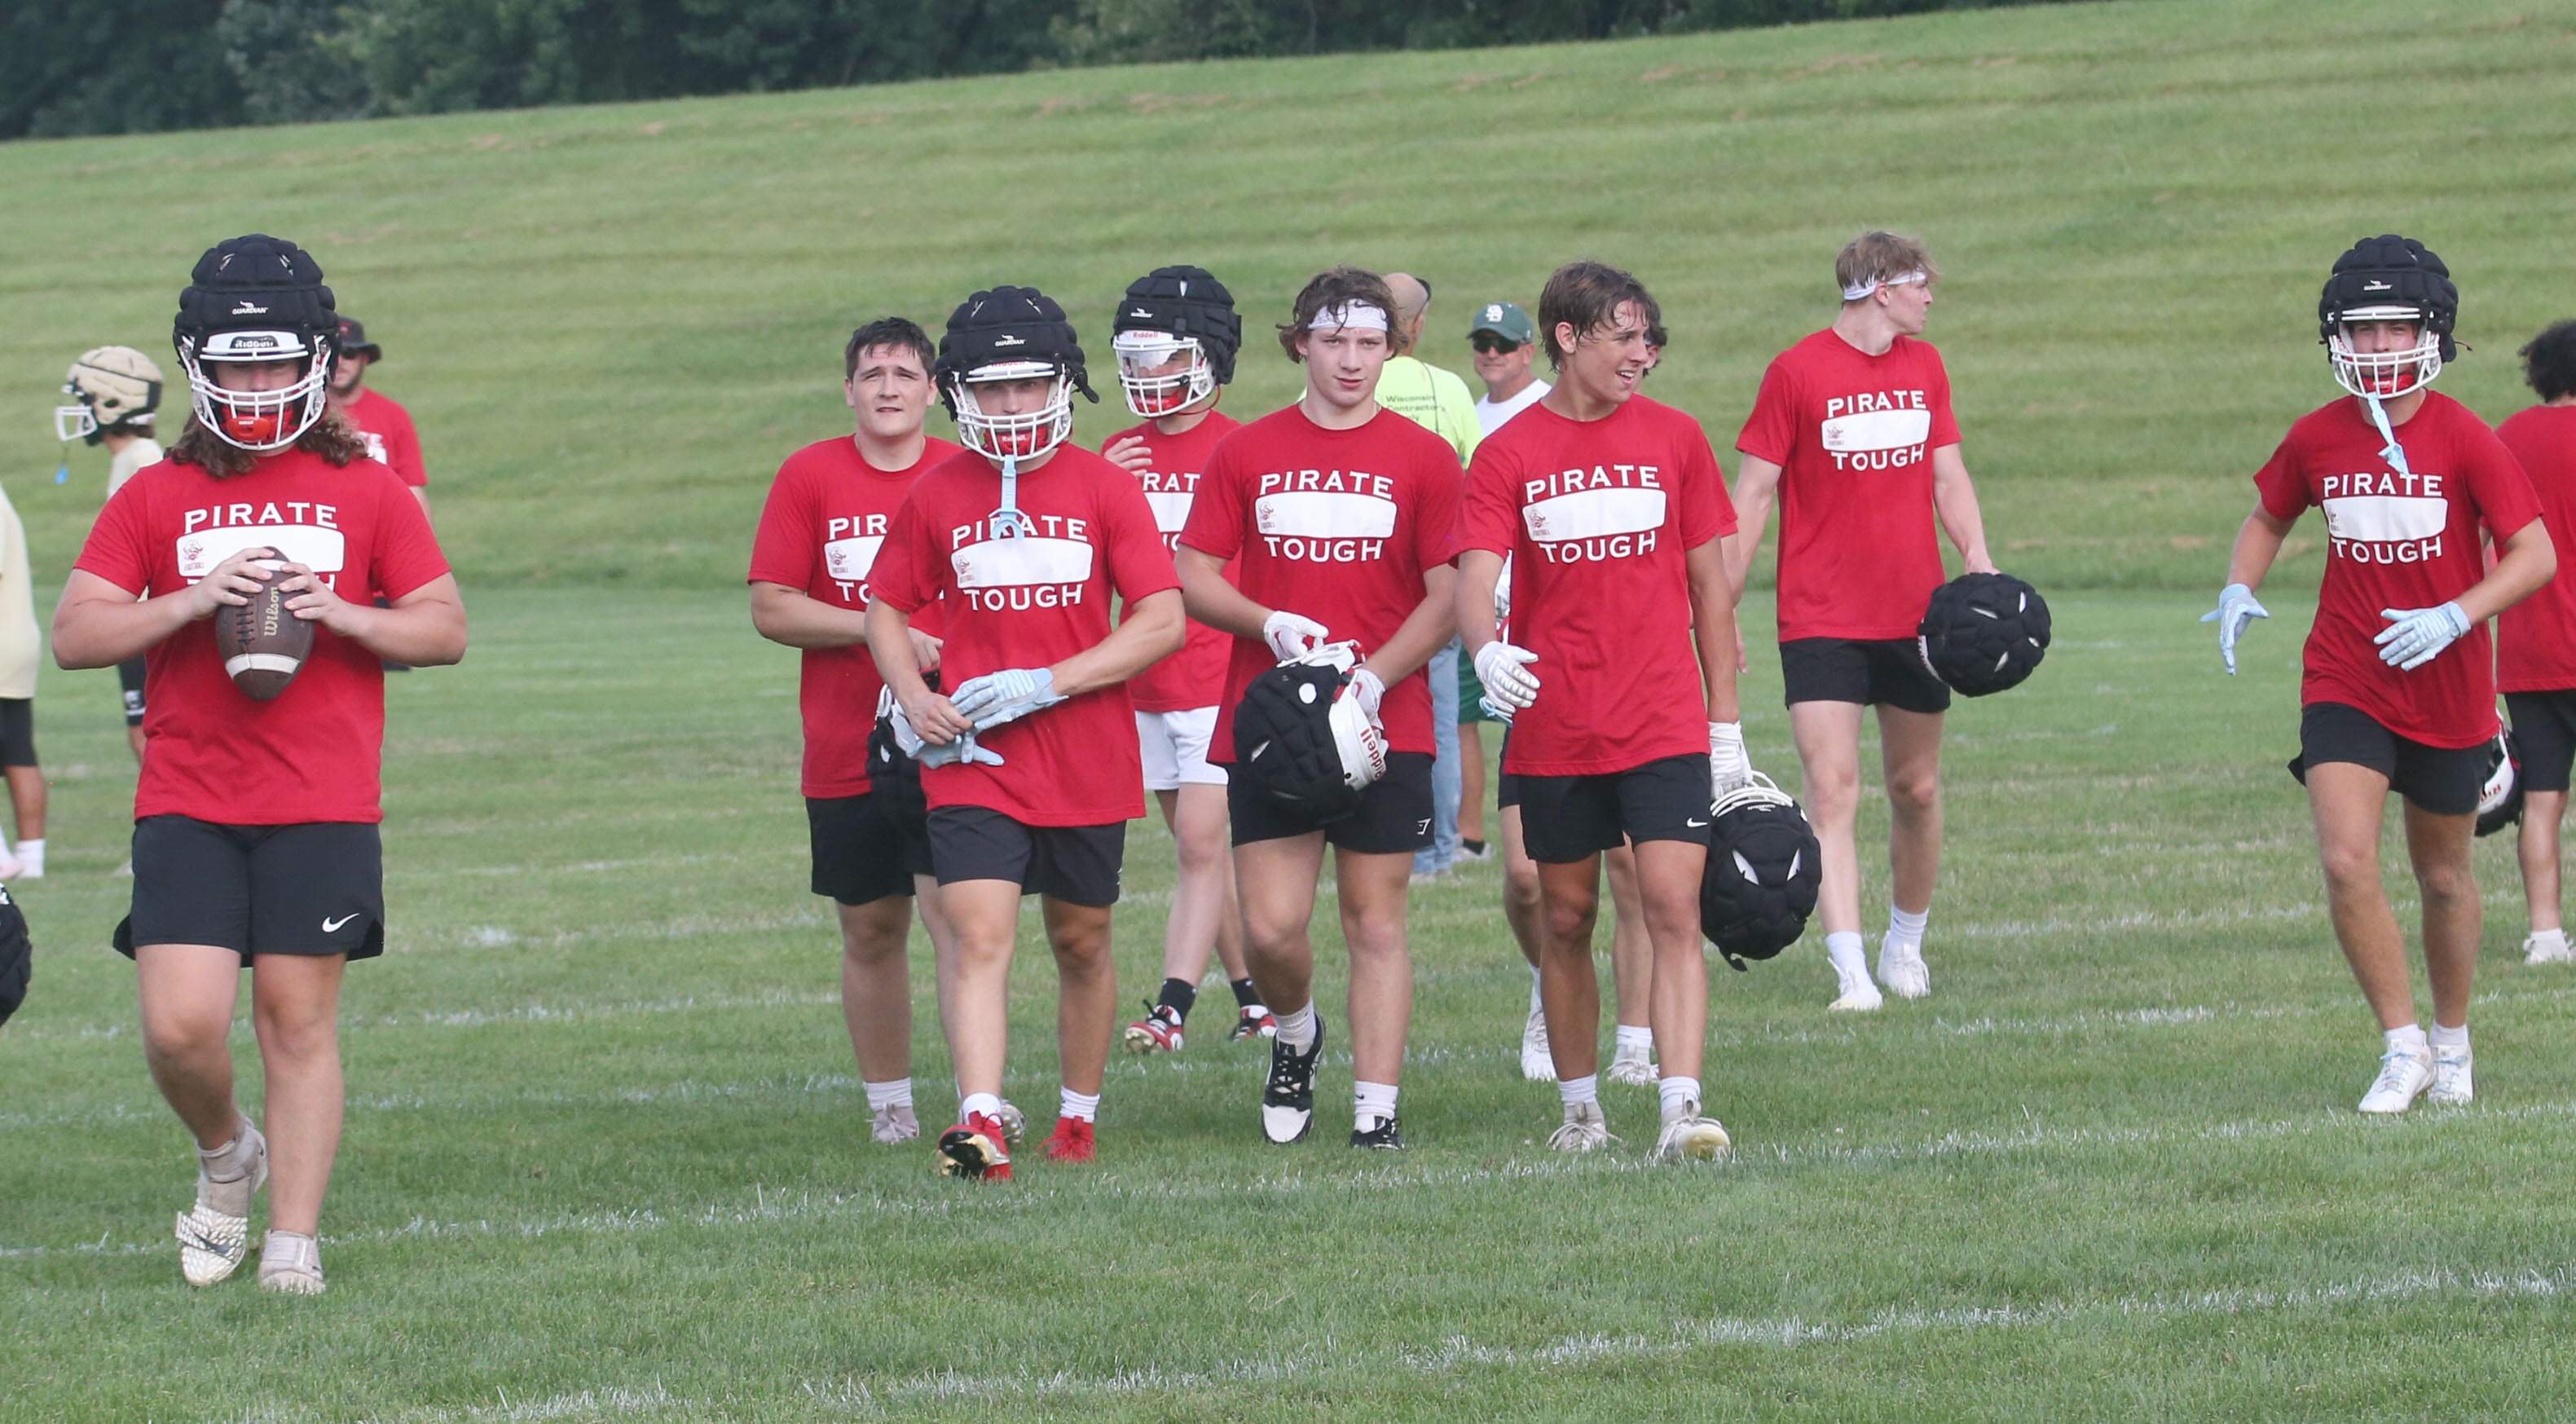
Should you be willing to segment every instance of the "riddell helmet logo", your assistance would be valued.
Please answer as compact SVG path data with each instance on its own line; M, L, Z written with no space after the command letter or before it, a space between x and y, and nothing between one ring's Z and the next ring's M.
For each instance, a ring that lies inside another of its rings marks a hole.
M261 333L243 333L235 335L231 344L236 349L272 349L278 345L275 337Z

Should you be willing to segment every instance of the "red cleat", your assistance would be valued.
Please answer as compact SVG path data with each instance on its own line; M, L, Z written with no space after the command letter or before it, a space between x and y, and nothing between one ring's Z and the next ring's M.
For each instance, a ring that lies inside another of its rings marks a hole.
M1237 1022L1229 1036L1229 1041L1237 1042L1250 1038L1269 1040L1276 1038L1278 1020L1262 1005L1251 1005L1240 1008Z
M944 1132L939 1139L940 1171L943 1175L988 1181L1010 1181L1011 1168L1005 1131L1000 1119L978 1112Z
M1045 1145L1044 1151L1047 1158L1055 1162L1078 1164L1094 1163L1097 1159L1094 1122L1088 1120L1061 1116L1053 1134Z
M1165 1005L1150 1005L1147 1017L1127 1026L1122 1036L1127 1052L1139 1054L1182 1051L1185 1040L1183 1021L1176 1011Z

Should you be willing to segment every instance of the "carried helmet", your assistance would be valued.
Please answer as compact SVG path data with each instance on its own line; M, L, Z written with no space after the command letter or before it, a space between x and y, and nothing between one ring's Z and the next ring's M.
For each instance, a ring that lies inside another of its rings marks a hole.
M1710 843L1700 894L1703 933L1737 971L1746 970L1748 960L1773 958L1798 939L1818 903L1821 869L1821 844L1801 808L1766 776L1755 771L1746 784L1716 802L1711 810Z
M2319 301L2320 337L2327 348L2335 381L2353 395L2384 400L2428 386L2457 352L2453 338L2459 298L2445 263L2416 240L2391 234L2362 240L2335 261ZM2346 326L2355 321L2409 321L2417 327L2417 342L2405 350L2363 353L2353 348Z
M57 439L67 442L78 437L95 446L109 433L148 433L152 428L164 385L161 369L140 351L125 346L103 346L86 352L70 366L63 389L75 402L55 408Z
M1235 713L1233 732L1237 758L1234 774L1250 787L1278 801L1304 809L1320 821L1338 820L1358 810L1362 793L1386 773L1388 752L1382 725L1348 684L1359 657L1355 643L1328 644L1303 658L1288 660L1253 679Z
M1033 288L1003 286L975 293L952 314L939 344L933 377L964 445L992 459L1031 460L1047 454L1070 437L1073 425L1071 395L1077 390L1096 403L1098 398L1088 385L1083 352L1061 306ZM979 385L1040 378L1051 382L1047 401L1038 411L1010 414L986 411L975 390Z
M333 297L314 258L291 242L260 233L219 242L201 257L181 298L173 333L174 346L188 377L196 419L218 437L244 450L265 453L290 446L324 417L338 324ZM206 368L211 364L272 364L290 361L305 363L300 377L282 386L261 391L234 391L215 384Z
M1984 696L2020 685L2042 661L2051 639L2051 617L2045 601L2030 584L2006 573L1969 573L1936 588L1918 629L1918 647L1927 667L1949 687L1967 697Z
M1130 411L1147 420L1170 415L1208 397L1217 387L1230 383L1241 340L1241 321L1228 290L1204 269L1187 265L1160 267L1129 286L1113 321L1113 345L1122 392ZM1188 363L1177 372L1159 369L1184 356Z
M2524 790L2519 773L2518 747L2510 729L2503 729L2488 745L2488 765L2476 809L2475 836L2488 836L2520 821L2524 805Z

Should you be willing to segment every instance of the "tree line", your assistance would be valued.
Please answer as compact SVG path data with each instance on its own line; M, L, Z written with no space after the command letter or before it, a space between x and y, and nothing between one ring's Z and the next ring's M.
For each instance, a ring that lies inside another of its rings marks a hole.
M1979 6L1999 0L1192 0L374 0L363 6L335 0L10 0L0 8L0 139L213 127L801 89L1064 66L1601 39Z

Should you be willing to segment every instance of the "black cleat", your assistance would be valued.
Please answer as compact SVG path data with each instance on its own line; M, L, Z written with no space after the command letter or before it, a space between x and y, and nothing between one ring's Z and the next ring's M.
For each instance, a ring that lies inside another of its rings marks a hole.
M1301 1053L1275 1037L1271 1043L1271 1069L1261 1097L1261 1126L1267 1141L1283 1145L1301 1140L1310 1133L1313 1113L1315 1070L1326 1039L1323 1020L1318 1016L1316 1041Z
M1403 1150L1406 1145L1401 1134L1398 1118L1392 1114L1376 1120L1375 1125L1366 1130L1354 1129L1350 1136L1351 1147L1394 1151Z

